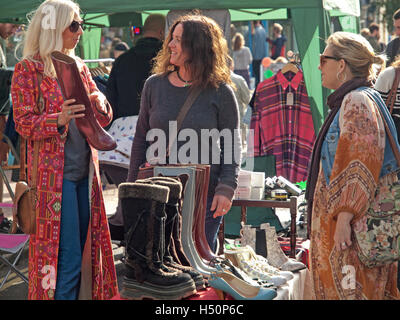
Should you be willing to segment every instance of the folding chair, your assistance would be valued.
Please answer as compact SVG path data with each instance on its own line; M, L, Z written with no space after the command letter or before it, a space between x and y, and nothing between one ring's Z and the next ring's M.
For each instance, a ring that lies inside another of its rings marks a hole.
M0 285L0 289L3 287L12 271L17 274L24 282L28 284L28 280L26 276L17 269L16 266L24 249L26 245L29 241L30 236L25 234L6 234L0 233L0 262L8 266L9 270L3 279ZM4 170L8 170L15 169L19 168L19 164L8 166L0 165L0 175L2 176L4 184L5 184L12 200L14 199L14 193L6 175ZM19 157L12 143L8 137L4 134L0 132L0 139L5 139L7 143L10 147L12 153L18 164L19 162ZM0 203L0 208L12 208L14 204L10 203ZM11 258L15 253L16 255L14 261L10 262L3 254L11 254Z
M3 279L0 285L0 290L7 280L11 272L15 272L25 283L29 284L27 277L16 268L16 264L17 264L24 249L26 245L29 241L30 236L23 234L0 234L0 261L9 267L9 269L7 273ZM2 253L17 254L13 262L11 262L5 258Z

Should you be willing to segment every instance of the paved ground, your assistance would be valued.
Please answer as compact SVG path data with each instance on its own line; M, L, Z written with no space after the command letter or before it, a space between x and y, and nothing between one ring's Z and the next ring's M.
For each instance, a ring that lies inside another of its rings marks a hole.
M12 273L3 287L0 291L0 300L27 300L27 285L14 273ZM117 188L107 185L106 189L103 191L106 207L106 211L107 215L112 215L115 211L118 200L118 193ZM124 270L121 260L123 256L123 248L116 246L118 245L113 244L114 257L119 287L121 290L122 281ZM20 258L18 265L19 270L27 276L28 270L28 250L26 247ZM284 225L288 224L290 220L290 216L289 209L276 209L276 213ZM0 266L0 281L2 281L4 276L8 270L2 263ZM3 200L5 202L11 203L11 199L9 196L7 191L5 191L5 196ZM5 216L12 218L11 209L4 209ZM304 229L298 229L298 236L304 237ZM15 183L11 183L13 191L15 187ZM298 204L303 200L299 197ZM10 172L7 172L7 176L10 176Z

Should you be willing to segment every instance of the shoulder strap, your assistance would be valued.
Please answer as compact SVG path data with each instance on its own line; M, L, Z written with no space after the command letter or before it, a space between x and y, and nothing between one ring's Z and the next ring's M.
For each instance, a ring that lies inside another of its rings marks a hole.
M190 91L189 96L188 96L177 117L177 131L179 132L180 129L182 125L182 123L186 116L189 110L200 93L200 88L196 87L192 90Z
M27 140L21 136L20 137L20 180L22 181L26 181L28 182L27 178L26 169L26 158L27 144ZM38 163L39 151L39 143L36 141L33 142L34 146L34 149L32 173L32 181L30 185L33 187L37 186L36 185L36 180ZM43 77L41 73L37 72L37 76L38 94L37 104L40 101L42 93L40 87Z
M380 107L378 105L378 108L377 108L380 114L383 121L386 133L391 147L394 155L396 159L398 165L400 168L400 152L397 145L395 140L390 130Z
M400 80L400 68L394 68L395 72L395 75L391 90L390 91L388 95L387 102L388 103L386 103L389 108L391 115L393 112L394 104L396 100L396 95Z
M190 90L190 91L188 96L185 102L179 112L176 120L177 122L177 133L179 133L182 123L186 116L189 110L199 95L201 91L200 87L195 87ZM175 142L176 139L172 140L174 141L170 141L169 146L167 152L167 157L169 157L171 147L172 147Z
M384 105L383 101L379 93L375 92L372 89L368 88L364 90L369 97L376 102L378 111L381 117L384 124L386 134L388 138L391 148L396 160L399 167L400 167L400 152L398 144L394 138L392 134L384 114L382 108ZM388 112L386 108L385 108L387 113Z

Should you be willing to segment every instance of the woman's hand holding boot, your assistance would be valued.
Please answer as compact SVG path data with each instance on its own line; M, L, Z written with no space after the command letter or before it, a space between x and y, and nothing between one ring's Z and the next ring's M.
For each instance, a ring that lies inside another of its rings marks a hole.
M107 100L103 94L96 92L94 92L89 96L92 106L96 108L96 110L100 112L100 113L107 114Z
M59 114L57 121L57 125L59 128L64 126L69 123L71 119L81 118L85 116L84 109L85 111L85 106L83 105L71 105L77 100L73 99L70 99L63 102L62 106L62 110Z

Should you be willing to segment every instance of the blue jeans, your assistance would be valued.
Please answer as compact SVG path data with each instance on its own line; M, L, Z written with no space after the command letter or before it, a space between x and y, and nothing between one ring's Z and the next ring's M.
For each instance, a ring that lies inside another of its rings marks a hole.
M216 217L218 218L213 218L213 215L215 211L210 211L214 195L210 196L208 196L207 201L206 213L205 226L205 230L206 238L211 250L215 253L217 245L217 238L220 225L222 221L222 216ZM224 244L219 244L222 245Z
M61 219L58 261L58 267L55 296L55 300L77 300L79 292L82 256L87 235L90 216L89 196L88 183L88 177L76 182L63 179L62 198Z

